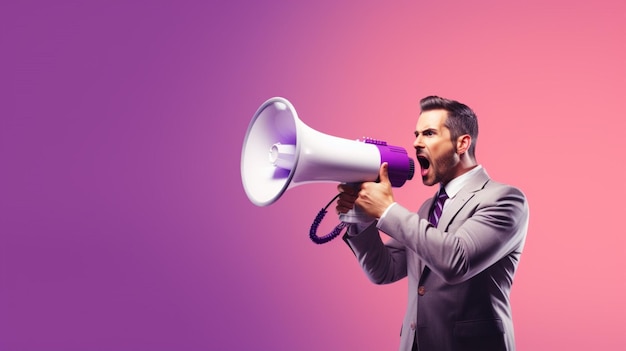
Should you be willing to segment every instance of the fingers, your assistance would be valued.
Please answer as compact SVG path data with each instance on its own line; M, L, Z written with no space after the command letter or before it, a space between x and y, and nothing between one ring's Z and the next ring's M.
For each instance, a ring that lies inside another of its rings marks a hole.
M337 202L336 210L338 214L341 213L345 213L353 209L355 201L358 197L358 190L349 185L345 184L341 184L338 186L338 190L340 193Z
M338 214L341 213L346 213L354 208L354 202L346 201L345 201L340 198L337 202L336 210Z
M337 201L337 205L336 207L337 213L345 213L353 209L355 201L356 201L357 197L356 195L353 195L342 193L339 197Z

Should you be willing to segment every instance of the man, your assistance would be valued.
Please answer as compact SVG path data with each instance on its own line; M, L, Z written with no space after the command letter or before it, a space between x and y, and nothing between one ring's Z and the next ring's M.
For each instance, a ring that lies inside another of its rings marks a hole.
M513 277L519 261L527 231L529 211L524 194L516 188L491 180L485 170L476 161L475 152L478 129L476 116L470 108L459 102L435 96L429 96L421 100L421 111L416 127L414 145L423 183L429 186L440 185L433 199L426 200L416 214L395 202L388 176L386 162L380 167L379 182L365 182L356 190L347 185L339 185L340 196L336 208L338 213L345 213L356 205L377 221L372 223L351 225L344 237L369 279L377 284L386 284L408 277L408 305L401 332L400 350L439 351L471 350L478 351L515 350L514 331L509 298ZM382 242L378 229L391 237L386 243Z

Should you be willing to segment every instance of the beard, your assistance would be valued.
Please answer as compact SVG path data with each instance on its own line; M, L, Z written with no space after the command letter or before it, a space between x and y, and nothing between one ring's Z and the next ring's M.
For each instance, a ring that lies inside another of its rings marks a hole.
M456 152L456 147L453 147L452 149L436 158L430 160L429 171L427 175L422 177L423 184L429 186L441 183L445 184L454 178L455 174L454 170L459 161L459 158Z

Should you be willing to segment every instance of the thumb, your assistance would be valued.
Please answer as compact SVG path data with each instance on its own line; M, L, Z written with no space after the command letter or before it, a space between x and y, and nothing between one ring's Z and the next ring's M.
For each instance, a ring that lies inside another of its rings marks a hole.
M389 163L385 162L381 165L379 172L379 181L382 183L390 183L389 177L388 174L388 164Z

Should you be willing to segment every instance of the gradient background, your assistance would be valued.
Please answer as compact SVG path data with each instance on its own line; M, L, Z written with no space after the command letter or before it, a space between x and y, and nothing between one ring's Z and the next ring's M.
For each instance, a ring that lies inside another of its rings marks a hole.
M493 178L521 187L528 197L532 214L527 244L512 293L518 350L622 350L626 348L626 293L624 216L625 172L623 143L626 82L626 4L622 1L320 1L309 3L290 1L40 1L2 2L0 15L0 350L395 350L406 299L406 283L375 287L361 272L349 249L340 241L317 247L307 238L308 228L317 211L334 195L335 184L318 184L291 189L273 206L257 208L248 201L241 184L239 166L242 143L250 118L263 101L275 95L291 99L303 121L316 130L345 138L374 137L411 150L420 97L436 93L465 102L478 113L481 129L477 156ZM396 191L397 200L412 210L435 191L414 180ZM336 222L329 215L328 229Z

